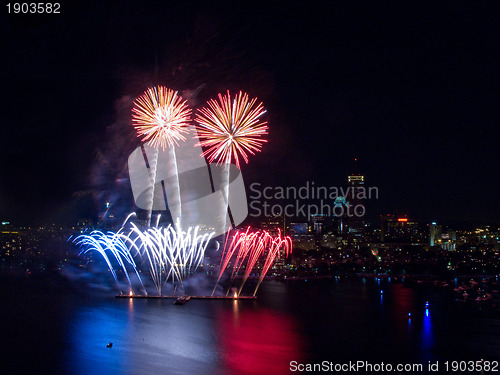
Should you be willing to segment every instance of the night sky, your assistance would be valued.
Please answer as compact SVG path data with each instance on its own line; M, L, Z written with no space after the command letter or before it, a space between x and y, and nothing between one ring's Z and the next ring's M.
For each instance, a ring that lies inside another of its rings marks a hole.
M349 172L364 173L367 185L379 187L380 199L368 203L368 220L385 213L404 214L421 222L500 224L498 165L500 160L498 148L500 27L498 3L453 1L430 5L414 2L334 3L304 2L296 6L287 1L272 7L257 3L222 2L212 5L193 2L109 1L100 3L77 1L63 4L59 15L8 15L4 6L0 11L1 75L0 219L25 224L64 220L95 213L97 200L107 199L114 189L126 191L124 160L137 145L130 119L131 101L154 83L180 90L195 108L224 90L243 90L265 102L270 131L262 152L242 168L246 183L258 182L271 186L303 186L308 180L322 186L344 186Z

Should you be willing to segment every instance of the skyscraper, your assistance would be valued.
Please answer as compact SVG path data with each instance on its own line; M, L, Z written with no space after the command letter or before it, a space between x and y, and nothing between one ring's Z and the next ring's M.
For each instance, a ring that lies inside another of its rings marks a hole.
M389 215L381 215L381 242L388 242L413 243L419 241L418 223L405 217L400 217L398 218L393 215L387 214Z
M352 175L348 176L348 191L347 202L349 206L347 221L348 232L357 236L361 236L364 232L364 224L363 217L365 212L364 199L366 193L364 186L364 176L357 174L359 175Z
M430 247L440 244L442 239L442 227L435 222L432 222L429 227Z

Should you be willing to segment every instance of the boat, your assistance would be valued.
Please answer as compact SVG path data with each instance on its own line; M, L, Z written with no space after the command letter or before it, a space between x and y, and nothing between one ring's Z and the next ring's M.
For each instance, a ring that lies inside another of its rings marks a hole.
M175 300L173 304L176 305L183 305L191 299L191 297L189 296L180 296Z

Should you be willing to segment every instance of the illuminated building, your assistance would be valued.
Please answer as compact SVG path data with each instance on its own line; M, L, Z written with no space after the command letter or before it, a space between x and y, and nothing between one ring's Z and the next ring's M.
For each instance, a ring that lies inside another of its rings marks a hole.
M393 215L387 214L389 215L381 216L381 242L392 242L407 243L418 242L419 238L418 223L410 220L406 217L401 217L397 218Z
M340 196L335 199L334 204L334 215L336 216L337 222L337 232L340 234L344 234L346 230L346 225L344 225L345 217L346 217L345 212L344 212L348 206L348 205L344 197ZM340 213L344 213L345 214L338 214Z
M327 217L328 216L320 214L316 214L318 215L311 215L312 227L315 239L315 248L317 249L321 249L321 244L322 236L325 226Z
M277 216L273 216L275 217L271 217L267 218L261 222L260 227L262 230L267 231L272 235L275 236L279 234L280 232L284 234L285 232L285 219L283 215L283 217Z
M441 246L442 249L450 251L454 251L456 249L456 245L457 239L456 232L452 231L443 232L442 226L437 224L436 222L432 222L429 226L429 242L430 246Z
M315 248L315 236L311 232L309 227L307 223L303 222L293 222L289 224L288 233L292 239L293 249L298 248L306 250L311 250Z
M430 247L440 244L442 239L442 229L441 225L437 225L437 223L436 222L432 222L429 227Z
M347 218L348 233L357 236L361 236L364 232L364 224L362 215L366 214L363 199L366 198L364 184L364 176L360 175L349 175L348 180L349 186L347 200L350 209Z
M456 250L456 232L452 231L448 231L450 232L444 233L442 234L441 241L442 241L441 246L444 250L452 251Z
M2 260L15 258L19 258L25 254L26 250L26 232L20 230L16 228L8 222L2 222L0 229L0 257Z
M288 234L291 236L303 234L307 234L308 232L308 227L307 223L303 222L291 222L289 225L288 230Z
M312 226L313 228L314 233L318 235L322 234L325 225L326 217L328 216L320 214L315 214L317 215L311 215Z

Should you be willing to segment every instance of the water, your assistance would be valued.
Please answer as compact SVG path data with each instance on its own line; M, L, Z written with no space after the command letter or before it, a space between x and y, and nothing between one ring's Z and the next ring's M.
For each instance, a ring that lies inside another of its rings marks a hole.
M299 363L329 361L336 363L361 360L376 363L420 363L426 365L430 361L500 359L500 317L461 306L437 289L410 286L385 280L340 279L307 281L265 282L260 288L258 301L193 300L182 306L174 306L171 300L116 299L111 297L94 297L63 288L54 282L38 281L12 281L1 290L3 301L0 316L2 323L2 368L9 369L6 373L71 374L288 374L291 360ZM109 341L113 343L112 348L105 348Z

